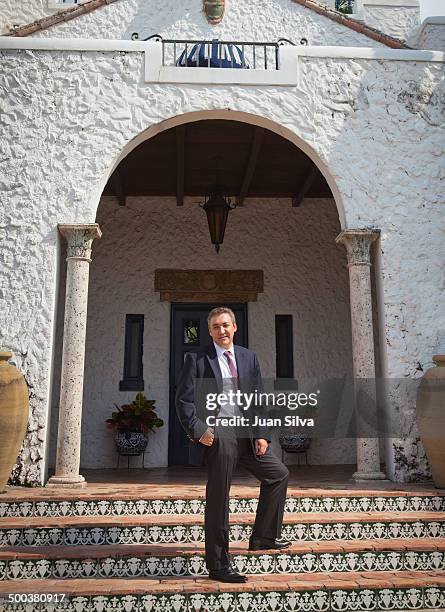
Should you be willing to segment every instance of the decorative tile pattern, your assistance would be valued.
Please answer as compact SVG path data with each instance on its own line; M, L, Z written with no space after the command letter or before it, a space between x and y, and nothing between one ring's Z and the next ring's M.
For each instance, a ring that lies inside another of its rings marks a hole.
M207 575L204 557L201 553L192 555L132 557L114 557L81 559L29 560L21 560L15 559L0 561L0 580L54 579L73 578L123 578L130 577L203 576ZM232 556L232 564L241 573L258 575L263 574L295 574L319 572L401 571L429 571L445 569L445 552L434 551L398 552L393 551L371 552L366 551L357 553L346 552L316 554L312 553L286 554L281 553L256 555L242 554Z
M429 587L423 589L419 588L399 589L359 589L343 590L287 591L220 593L188 593L132 595L78 596L67 598L64 602L49 606L48 604L15 604L4 603L2 609L6 612L37 612L50 610L54 612L123 612L129 610L137 612L218 612L340 612L390 611L407 612L412 610L429 609L433 610L445 609L445 592L443 588Z
M441 589L436 587L428 587L424 589L424 607L427 609L438 609L445 608L445 589Z
M188 600L188 610L197 612L201 611L206 612L219 612L222 610L225 612L237 612L237 607L236 594L232 593L206 594L190 594Z
M103 516L144 515L148 514L163 515L203 514L205 503L203 499L197 498L188 500L178 499L100 500L46 501L0 502L0 517L25 517L44 516L48 517L71 516ZM372 496L352 497L348 496L316 497L287 497L285 511L290 513L339 512L398 512L445 511L445 496L416 496ZM255 513L258 503L258 498L230 498L230 513Z
M178 525L161 525L125 527L114 526L110 527L90 527L4 529L0 529L0 547L13 546L46 546L65 545L70 546L112 544L128 544L195 543L204 541L204 525ZM412 521L401 523L397 522L379 523L342 522L325 524L321 523L293 523L283 525L282 534L283 539L291 541L326 541L340 539L349 540L405 538L445 537L445 521ZM230 541L235 542L249 540L252 525L240 524L232 524L230 530Z

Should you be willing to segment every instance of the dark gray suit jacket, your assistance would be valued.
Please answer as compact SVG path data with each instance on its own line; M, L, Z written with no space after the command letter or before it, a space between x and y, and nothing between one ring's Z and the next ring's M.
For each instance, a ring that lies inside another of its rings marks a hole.
M208 427L204 419L210 414L205 407L205 394L209 392L223 393L223 381L214 344L213 343L201 352L194 354L190 353L186 355L182 372L179 380L175 399L177 415L187 435L192 442L197 443ZM234 350L240 390L244 393L252 393L256 390L261 392L263 388L260 368L256 354L252 351L234 344ZM270 442L271 438L269 429L265 427L250 427L249 436L252 440L260 438L265 439ZM252 412L248 415L253 418L254 414ZM260 410L253 411L260 415Z

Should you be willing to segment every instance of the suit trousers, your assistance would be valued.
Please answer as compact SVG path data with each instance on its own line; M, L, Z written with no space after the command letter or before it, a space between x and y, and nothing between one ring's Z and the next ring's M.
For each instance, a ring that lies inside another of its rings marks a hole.
M261 482L259 501L251 537L269 539L280 538L288 482L289 472L285 465L273 455L269 445L265 455L258 457L254 455L251 439L238 437L234 430L226 428L222 430L217 428L212 446L206 448L206 458L208 477L206 491L205 524L205 538L206 566L209 571L224 569L230 565L229 548L229 495L233 471L237 463L245 468Z

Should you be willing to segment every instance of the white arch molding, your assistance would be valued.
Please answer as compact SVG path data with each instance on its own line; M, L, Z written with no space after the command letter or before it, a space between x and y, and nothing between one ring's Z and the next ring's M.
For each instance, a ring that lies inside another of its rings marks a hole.
M194 111L172 117L155 124L140 133L125 145L100 183L98 189L94 195L94 208L97 212L104 188L110 177L121 161L143 142L169 129L194 122L208 120L230 120L249 124L264 128L279 135L292 143L306 154L318 168L326 180L330 188L337 208L341 229L346 229L346 215L342 197L335 180L328 167L313 148L293 131L274 121L264 117L244 112L227 109L216 109L214 110L206 110Z
M124 158L145 141L167 130L180 126L206 120L230 120L248 124L269 130L289 141L306 154L321 172L329 185L336 206L340 224L342 230L346 230L346 215L342 197L333 175L313 147L306 142L292 130L264 117L239 111L232 111L228 109L219 109L215 110L202 110L190 112L172 117L152 125L138 134L127 143L116 157L109 169L102 178L96 190L92 195L90 212L97 211L104 188L112 173ZM77 435L75 444L78 458L63 471L62 461L60 466L56 466L56 476L52 478L51 486L84 486L84 478L79 474L80 456L80 435ZM361 452L361 469L356 473L365 480L385 477L378 471L379 465L378 445L369 455L372 460L372 464L376 463L377 468L370 471L368 467L368 456ZM77 409L78 419L80 423L82 411L83 363L82 359L78 374L79 399ZM369 283L369 270L366 266L366 276L362 282L358 284L350 283L350 292L354 284L356 297L362 293L369 295L366 291ZM361 344L353 341L353 355L365 358L367 354L374 354L374 346L369 346L369 351L362 350ZM100 232L97 224L68 226L75 232L85 234L86 230ZM354 234L352 239L356 239L355 233L361 235L365 230L348 230L348 234ZM85 302L85 307L81 314L82 322L86 324L87 307ZM372 309L371 304L366 303L366 310L372 322ZM372 325L365 326L369 337L372 338ZM88 274L83 280L83 289L87 289L88 281ZM59 432L57 445L64 436L68 432ZM78 340L85 349L85 336ZM64 344L70 344L64 336ZM57 469L62 473L57 477ZM371 366L374 370L374 360Z

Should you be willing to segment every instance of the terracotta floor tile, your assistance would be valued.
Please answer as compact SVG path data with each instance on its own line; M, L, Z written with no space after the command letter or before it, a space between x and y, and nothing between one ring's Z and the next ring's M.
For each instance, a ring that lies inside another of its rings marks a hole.
M158 580L154 579L82 579L11 581L0 583L0 593L19 592L27 593L38 592L66 593L68 595L106 594L110 593L117 594L173 593L186 592L226 592L260 591L301 590L336 589L367 588L374 589L395 587L400 588L445 585L445 575L429 575L424 572L364 572L343 574L339 573L310 574L279 576L268 576L266 581L264 576L249 576L246 584L227 584L201 578L167 579Z
M206 583L202 582L197 585L190 585L188 584L184 585L182 592L187 593L216 593L220 592L220 588L216 582L208 580Z
M154 594L159 593L177 593L184 592L186 587L185 583L179 583L175 582L175 583L162 582L157 584L152 585L152 584L147 585L145 592ZM192 591L197 588L193 585ZM128 585L129 587L132 585Z
M153 499L165 497L188 499L204 495L206 474L204 469L197 468L193 470L181 468L153 468L155 469L81 470L87 481L87 489L77 490L68 489L55 491L45 488L30 489L22 487L6 487L6 493L1 496L2 501L8 501L57 499L61 500L80 499L88 500L105 498L110 499L133 499L137 496L142 499ZM291 474L288 493L301 497L313 495L356 497L372 495L384 496L429 495L445 495L445 490L436 489L431 482L407 484L384 481L377 483L373 482L366 486L362 483L356 483L349 478L356 466L338 465L334 466L289 466ZM259 489L257 481L245 472L239 470L235 475L231 492L232 496L258 497Z
M289 581L289 574L272 574L268 575L263 573L260 577L256 577L256 581L259 582L264 582L266 583L273 582L277 584L281 583L285 583Z
M320 581L312 579L313 580L301 580L299 574L299 577L289 581L288 586L289 590L294 591L310 591L321 590L323 587Z
M217 589L217 592L229 592L233 593L250 591L254 590L254 584L248 579L246 583L223 583L215 581L209 579L209 583L215 585L214 589Z

